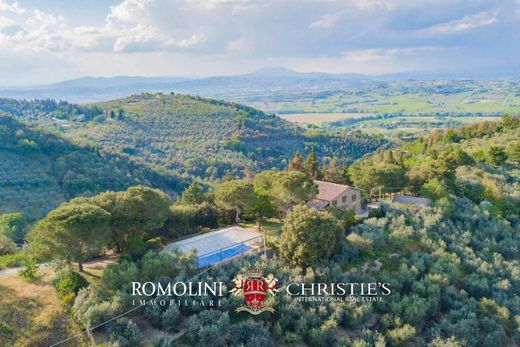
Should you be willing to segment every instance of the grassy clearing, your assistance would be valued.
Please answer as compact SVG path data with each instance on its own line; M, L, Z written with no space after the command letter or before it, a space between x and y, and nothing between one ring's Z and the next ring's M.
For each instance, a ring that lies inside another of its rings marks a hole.
M68 313L64 312L57 298L55 290L52 284L52 271L46 272L41 271L43 276L32 283L28 283L16 274L2 276L0 287L0 346L47 346L79 332L79 328L70 320ZM87 346L86 340L81 338L71 340L61 346Z
M69 313L65 311L57 297L56 290L52 283L54 272L50 267L38 269L38 278L29 284L16 273L0 276L0 346L4 347L17 346L48 346L82 331L72 320ZM85 272L80 274L91 284L99 285L102 272L107 265L117 261L117 256L111 256L100 260L89 262L84 265ZM80 347L89 345L86 335L82 336L61 345L68 346Z

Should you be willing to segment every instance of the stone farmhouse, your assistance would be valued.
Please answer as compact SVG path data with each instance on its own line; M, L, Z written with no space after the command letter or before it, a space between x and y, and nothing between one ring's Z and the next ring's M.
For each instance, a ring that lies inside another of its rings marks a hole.
M328 207L333 206L342 209L355 209L357 214L362 213L361 200L361 194L362 190L351 186L327 182L315 180L315 182L318 186L319 192L316 198L308 202L307 201L307 206L314 208L321 211Z

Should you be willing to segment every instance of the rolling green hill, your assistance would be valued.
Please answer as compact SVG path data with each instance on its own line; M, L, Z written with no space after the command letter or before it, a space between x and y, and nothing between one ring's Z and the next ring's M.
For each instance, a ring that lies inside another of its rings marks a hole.
M0 115L0 213L21 211L30 219L40 218L63 201L79 195L89 195L108 190L121 190L132 185L141 184L148 185L164 189L173 194L185 187L175 175L156 172L137 163L120 158L116 155L100 152L94 148L75 145L57 135L42 131L33 126L28 126L10 117Z
M296 151L307 152L313 147L322 158L337 156L353 160L375 150L386 143L382 139L349 132L326 133L316 130L306 130L273 116L243 105L182 95L151 94L147 93L99 104L77 105L51 100L26 101L0 98L0 111L9 114L0 118L0 213L21 211L31 219L40 217L61 202L80 195L89 195L108 190L121 190L131 185L142 184L162 189L174 196L195 177L211 181L222 177L228 172L241 177L245 168L256 171L274 167L283 168Z
M69 104L61 107L74 110L70 113L58 111L59 116L48 115L40 117L31 117L33 121L58 130L75 141L98 146L104 151L137 161L149 167L175 171L179 174L207 179L219 179L229 171L239 177L245 168L255 171L274 167L283 168L296 151L307 152L313 147L321 157L341 156L353 160L375 150L386 142L382 139L344 131L331 133L315 130L306 130L274 116L249 107L233 103L183 95L147 93L102 103L83 106L78 110ZM88 113L88 117L80 113Z

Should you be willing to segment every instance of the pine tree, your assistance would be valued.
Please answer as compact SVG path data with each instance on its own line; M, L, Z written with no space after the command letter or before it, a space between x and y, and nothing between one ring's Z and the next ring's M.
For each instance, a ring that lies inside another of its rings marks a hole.
M299 151L295 155L288 164L288 170L298 171L302 172L304 171L303 164L304 166L303 159L303 158Z
M205 196L202 186L197 182L193 182L191 185L186 188L182 194L180 201L180 203L185 204L199 204L203 202L205 197L204 194Z
M345 165L340 165L339 159L337 157L333 157L330 161L328 166L322 166L322 172L323 180L329 182L341 184L349 184L350 182L348 172L348 167Z
M321 175L320 168L318 160L316 153L314 149L312 149L305 161L303 165L304 171L310 178L315 179L321 179Z

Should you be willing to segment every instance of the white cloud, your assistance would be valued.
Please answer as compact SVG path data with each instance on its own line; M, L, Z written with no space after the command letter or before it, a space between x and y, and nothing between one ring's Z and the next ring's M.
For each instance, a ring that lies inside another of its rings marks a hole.
M396 59L402 59L406 57L412 57L435 52L442 52L446 53L446 51L456 49L456 47L452 48L448 48L431 46L421 46L417 47L400 47L381 49L370 49L358 50L347 52L343 55L343 59L352 63L367 63L371 62L374 63L380 61Z
M1 35L0 45L3 49L42 51L97 51L118 53L167 51L206 54L223 54L227 52L260 56L313 55L339 55L347 49L374 49L381 45L418 45L416 32L405 27L406 19L420 27L421 22L434 22L430 15L417 3L404 0L331 0L327 1L305 0L298 2L287 0L125 0L117 5L111 6L102 25L72 26L66 22L66 18L36 10L27 18L17 18L16 23L10 23L10 32L0 29ZM431 34L446 34L462 32L497 22L498 10L463 15L458 19L424 26L424 31ZM0 0L0 8L20 9L18 3L10 3ZM446 11L447 0L440 0L440 11ZM461 12L459 1L455 0L457 11ZM426 5L433 6L434 1L429 0ZM13 33L14 24L20 29ZM402 19L410 11L412 15ZM419 19L413 17L416 12Z
M81 18L81 26L75 23L73 14L49 9L43 5L51 0L38 0L44 10L31 8L22 0L18 0L27 10L12 0L0 0L0 64L7 60L11 65L15 59L6 59L6 55L51 57L46 61L62 71L65 60L86 68L84 74L92 74L96 65L101 74L108 71L104 64L111 60L110 68L115 72L124 72L124 61L131 61L133 74L169 73L208 74L211 67L218 74L264 66L283 65L306 71L310 69L333 72L350 71L392 71L414 67L423 69L449 62L465 64L464 52L476 60L487 54L513 50L508 56L511 60L518 54L520 24L516 13L520 0L317 0L122 0L116 5L103 7L97 18ZM80 62L92 59L94 55L103 58L98 61ZM477 54L483 45L490 48L485 52ZM505 59L506 55L500 54L499 59ZM80 73L80 67L72 72Z
M159 1L151 0L126 0L116 6L112 6L103 26L84 26L72 27L67 25L64 17L49 14L37 9L27 18L17 21L4 16L0 21L0 47L15 51L47 51L54 52L61 51L90 50L118 52L130 51L156 51L181 50L198 44L204 40L204 34L195 30L191 32L184 32L179 35L172 35L155 24L148 6ZM15 27L15 23L18 30L8 32L4 29ZM4 3L0 1L0 7Z
M337 23L341 16L340 14L328 14L314 21L310 24L309 28L314 29L327 29L333 27Z
M17 14L23 14L25 11L25 9L21 8L18 2L9 3L5 0L0 0L0 12L11 12Z
M138 22L144 19L148 14L147 7L153 0L125 0L120 4L116 6L111 6L111 10L107 17L107 22L134 23Z
M0 16L0 32L1 32L9 28L11 28L14 26L16 26L16 21L4 16Z
M426 30L432 33L446 34L455 33L475 29L480 27L489 25L493 24L497 22L497 12L489 13L485 11L465 16L460 19L448 22L435 25Z

